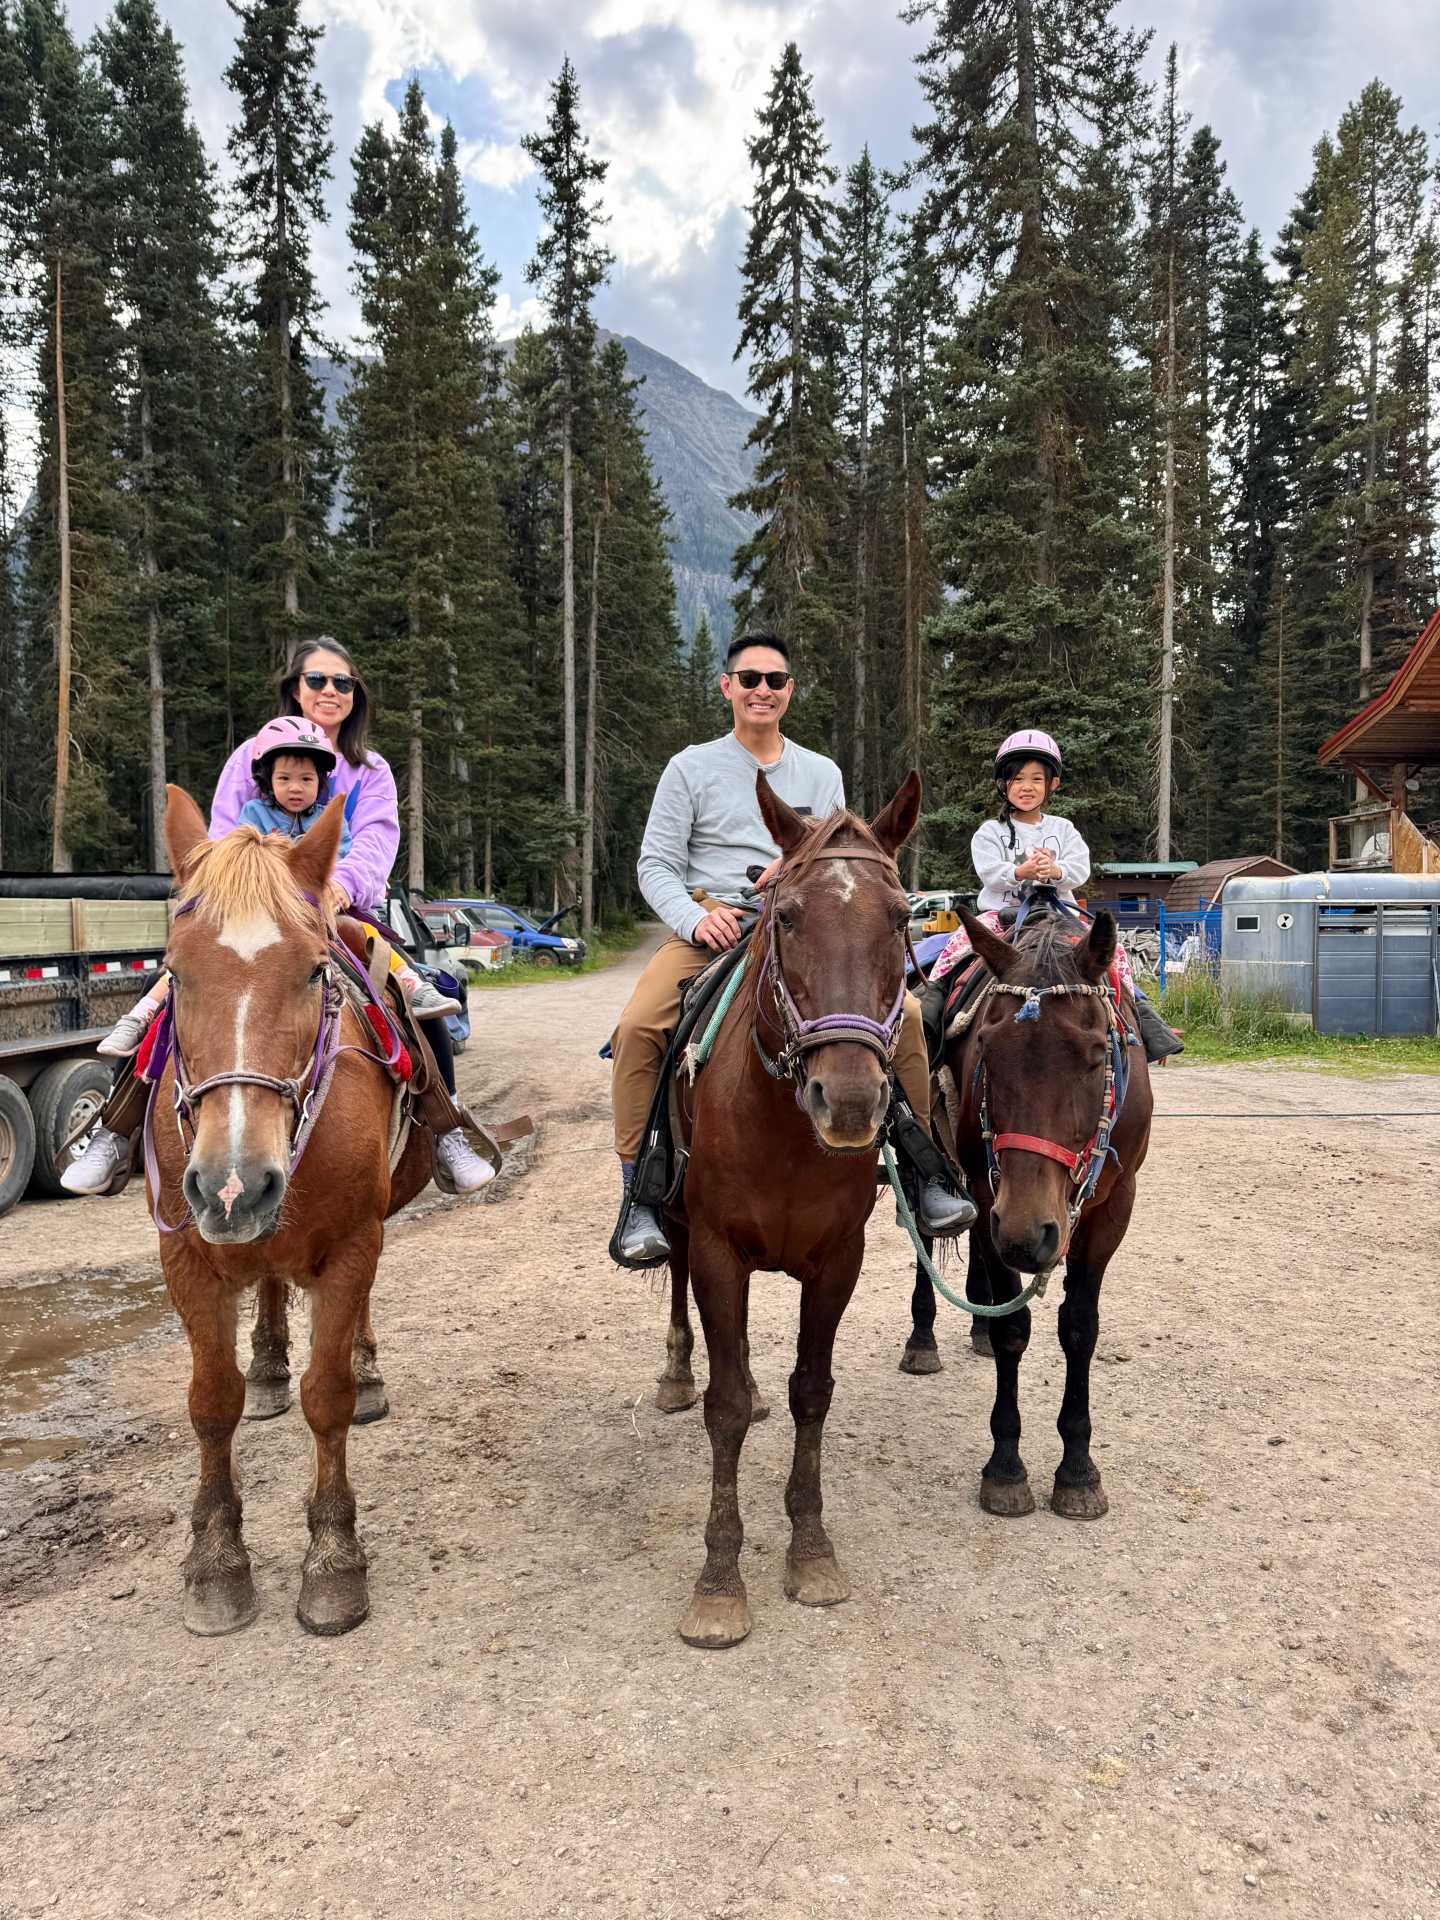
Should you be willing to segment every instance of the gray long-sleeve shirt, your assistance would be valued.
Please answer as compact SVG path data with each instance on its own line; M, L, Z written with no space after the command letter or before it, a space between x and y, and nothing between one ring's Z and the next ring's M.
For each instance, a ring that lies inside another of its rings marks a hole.
M775 794L797 811L824 817L845 804L841 770L830 760L786 739L779 762L764 769L731 732L720 739L689 747L670 759L659 781L646 826L637 868L641 891L652 909L680 938L691 939L705 912L690 896L698 886L725 904L740 904L749 866L769 864L781 851L769 836L756 799L756 772L764 771Z
M1073 888L1085 883L1090 873L1090 857L1086 843L1071 821L1063 816L1044 814L1034 823L1012 820L1016 846L1012 851L1007 826L996 818L984 821L971 840L972 863L982 883L977 905L982 912L1018 907L1028 884L1016 880L1015 868L1040 845L1050 852L1062 868L1062 878L1055 890L1061 899L1074 904Z

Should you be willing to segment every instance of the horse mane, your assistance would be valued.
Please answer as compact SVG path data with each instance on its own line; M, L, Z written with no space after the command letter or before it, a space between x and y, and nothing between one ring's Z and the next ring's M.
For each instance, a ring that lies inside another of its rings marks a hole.
M1041 986L1086 984L1077 956L1077 943L1073 928L1065 921L1050 914L1037 920L1027 921L1014 941L1014 948L1025 964L1016 972L1015 984Z
M282 931L313 932L315 909L293 880L283 851L249 823L241 825L219 840L203 842L189 857L177 897L181 908L192 904L203 922L221 927L231 920L270 917Z
M887 854L866 821L842 806L823 819L813 820L806 837L785 859L781 872L790 880L801 878L832 842L843 834L873 847L880 856L893 864L893 857Z

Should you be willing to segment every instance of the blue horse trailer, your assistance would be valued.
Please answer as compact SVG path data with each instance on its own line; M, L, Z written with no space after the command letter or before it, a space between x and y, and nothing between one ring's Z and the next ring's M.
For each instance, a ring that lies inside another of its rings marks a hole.
M1228 991L1277 993L1296 1015L1322 1033L1379 1036L1432 1035L1440 1024L1440 876L1366 872L1337 872L1235 879L1223 895L1221 986Z

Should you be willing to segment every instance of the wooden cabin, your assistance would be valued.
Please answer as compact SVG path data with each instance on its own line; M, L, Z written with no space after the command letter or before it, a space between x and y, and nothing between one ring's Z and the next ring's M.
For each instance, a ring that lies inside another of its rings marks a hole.
M1410 818L1408 781L1422 768L1440 767L1440 612L1436 610L1384 691L1326 741L1319 751L1320 764L1347 768L1372 799L1329 821L1329 868L1333 871L1389 870L1399 874L1440 875L1440 842Z

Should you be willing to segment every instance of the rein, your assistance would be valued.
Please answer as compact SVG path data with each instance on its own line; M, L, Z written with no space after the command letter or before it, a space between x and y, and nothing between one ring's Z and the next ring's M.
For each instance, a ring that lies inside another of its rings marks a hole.
M167 1056L173 1069L173 1104L177 1129L187 1160L193 1149L195 1110L204 1096L223 1087L251 1087L277 1094L293 1106L287 1179L295 1176L330 1092L337 1063L344 1053L357 1054L394 1071L404 1051L400 1036L367 976L340 943L332 941L321 979L321 1011L308 1064L300 1075L286 1079L245 1071L220 1072L196 1084L189 1081L179 1043L173 992L165 1007L147 1067L152 1082L142 1126L145 1170L155 1224L161 1233L179 1232L194 1223L188 1203L179 1222L166 1222L160 1210L161 1185L154 1143L154 1120L159 1089ZM339 1036L346 1000L342 977L370 1004L380 1009L390 1045L384 1057L364 1047L340 1043ZM199 898L182 903L176 914L192 911Z
M770 1077L795 1082L797 1104L802 1105L807 1074L806 1059L811 1052L832 1044L859 1044L875 1053L889 1072L903 1015L906 988L903 974L894 1002L882 1022L857 1013L836 1013L805 1019L786 980L778 946L778 930L772 893L765 904L763 930L765 946L756 985L751 1037L756 1052ZM813 862L846 859L872 862L885 868L899 886L899 872L892 859L877 849L860 847L826 848L812 855ZM783 1043L772 1059L760 1039L758 1020L767 988Z

